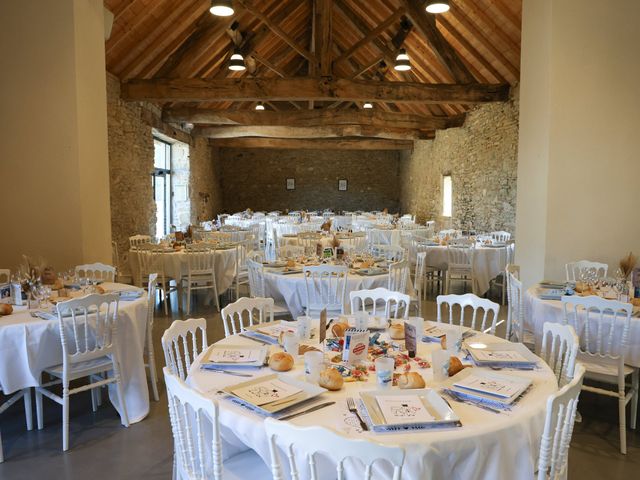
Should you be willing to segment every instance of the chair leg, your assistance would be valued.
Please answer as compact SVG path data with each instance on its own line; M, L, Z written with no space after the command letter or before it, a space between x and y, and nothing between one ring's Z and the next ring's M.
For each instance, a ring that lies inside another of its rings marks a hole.
M620 450L622 454L627 454L626 437L626 404L625 399L624 390L619 400L619 419L620 441Z
M70 402L69 393L69 385L65 384L63 388L63 423L62 427L63 433L63 451L67 451L69 448L69 400Z
M191 294L192 294L191 290L191 286L190 283L187 287L187 298L186 303L187 301L186 308L186 312L188 316L191 312Z
M94 413L97 412L97 395L96 388L92 388L90 391L91 395L92 406L92 410Z
M635 368L632 374L632 386L633 392L631 402L630 428L636 429L637 412L640 382L640 369Z
M148 352L148 358L150 375L153 397L156 402L159 401L159 396L157 384L157 373L155 361L155 356L151 339L150 339L149 343Z
M36 410L37 426L38 430L43 429L43 411L42 392L41 394L37 387L35 390ZM42 384L42 376L40 376L39 383Z
M32 403L31 392L30 388L23 389L23 395L25 414L26 427L28 431L31 431L33 428Z

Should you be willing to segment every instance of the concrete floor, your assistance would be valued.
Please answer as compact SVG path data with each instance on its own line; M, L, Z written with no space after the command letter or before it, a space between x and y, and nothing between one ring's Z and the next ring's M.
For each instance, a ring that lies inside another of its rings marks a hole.
M172 441L163 383L159 385L161 398L159 402L151 401L150 415L144 420L128 428L122 427L115 410L107 400L95 415L91 410L89 393L74 395L71 403L70 450L66 453L61 452L61 407L45 398L45 429L26 432L22 401L15 404L0 417L0 425L4 447L5 462L0 465L0 480L17 480L39 478L98 480L103 479L169 479L172 471ZM617 413L617 400L582 392L579 408L583 418L582 423L576 423L570 453L569 479L629 479L640 478L640 427L637 431L627 430L628 453L625 457L619 453ZM224 337L220 316L200 300L195 304L192 317L206 317L209 343ZM154 338L158 360L159 375L164 364L160 342L161 335L173 319L184 318L175 311L166 317L159 307L156 314ZM423 305L423 317L435 320L435 303L427 300ZM502 333L504 328L502 323L497 333ZM505 311L499 317L504 318Z

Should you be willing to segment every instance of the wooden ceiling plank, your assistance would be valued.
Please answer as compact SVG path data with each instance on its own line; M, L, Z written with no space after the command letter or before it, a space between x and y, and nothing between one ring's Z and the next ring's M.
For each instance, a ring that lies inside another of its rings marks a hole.
M123 99L131 100L193 102L209 101L278 100L303 100L334 101L340 99L352 101L358 100L381 101L404 103L466 103L471 104L508 100L509 85L475 84L462 85L458 84L427 84L411 82L381 82L344 79L306 78L272 78L268 79L256 78L224 79L213 81L201 79L170 79L132 80L121 85Z
M498 37L505 47L504 49L510 50L520 55L520 46L495 22L491 16L487 14L484 8L478 8L477 2L476 0L468 1L457 0L458 4L468 12L473 13L484 25L483 31L491 32Z
M296 139L270 138L258 138L244 137L246 138L224 139L220 139L210 140L210 145L223 148L270 148L277 149L344 150L413 150L414 141L396 140L372 139Z
M447 41L436 26L435 16L427 13L417 4L411 0L403 0L408 15L418 30L427 39L433 50L443 64L448 68L452 75L458 83L473 83L477 81L453 48Z
M316 21L319 25L319 29L316 30L317 37L320 42L320 47L319 52L316 48L316 55L319 54L320 72L320 76L330 76L332 73L332 50L333 46L332 31L332 12L333 0L318 0L317 4Z
M510 22L514 30L521 31L521 20L520 16L515 14L507 4L502 0L492 0L498 11L502 16Z

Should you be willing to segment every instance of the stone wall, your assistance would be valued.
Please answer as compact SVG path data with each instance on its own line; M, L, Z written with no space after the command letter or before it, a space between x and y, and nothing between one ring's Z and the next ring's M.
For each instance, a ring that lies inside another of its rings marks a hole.
M274 210L297 209L320 210L327 208L342 210L370 210L387 208L393 212L399 208L399 153L394 151L340 151L272 149L241 149L223 148L219 152L222 174L223 205L226 212L235 212L250 208L254 210ZM338 179L347 179L348 191L338 191ZM295 190L286 190L286 178L295 178Z
M400 183L402 187L400 201L402 212L416 214L419 221L436 220L438 228L454 227L473 228L479 231L505 230L513 233L515 229L515 218L518 130L518 104L517 98L508 102L483 105L476 108L469 113L463 127L438 131L434 140L416 141L413 152L403 152L400 164ZM451 174L453 186L453 213L451 218L442 217L442 177L447 174Z
M173 149L180 159L178 163L184 171L187 163L185 149L188 145L189 184L187 193L190 206L189 220L193 223L205 218L211 218L221 210L221 196L218 170L215 152L205 139L193 137L179 128L161 121L159 107L143 102L126 102L121 99L118 78L107 74L107 99L110 185L112 238L117 244L119 255L118 264L123 271L128 270L128 237L137 234L154 235L155 215L151 177L153 170L154 148L153 139L154 131L178 142Z

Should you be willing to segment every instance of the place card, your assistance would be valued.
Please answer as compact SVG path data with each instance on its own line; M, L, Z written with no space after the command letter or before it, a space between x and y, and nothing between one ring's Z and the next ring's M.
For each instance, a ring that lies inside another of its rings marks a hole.
M262 351L261 349L247 349L225 348L221 348L219 349L214 349L209 356L208 361L211 363L223 363L227 364L232 363L252 363L257 362L260 358Z
M408 424L432 422L436 419L428 412L423 402L419 396L415 395L397 396L380 396L375 397L383 417L387 424Z
M238 397L256 406L262 406L294 395L302 391L302 389L284 382L278 379L273 379L262 382L233 389L232 393Z
M513 381L506 378L499 378L480 375L476 374L472 374L461 380L454 383L455 387L469 391L482 393L488 395L505 399L513 397L523 391L523 385L521 381Z
M503 350L473 349L473 358L479 362L498 362L502 363L506 362L519 363L527 363L530 361L516 351L510 350Z
M344 343L342 360L352 365L362 364L367 359L369 338L369 330L348 329L345 333L345 338Z

